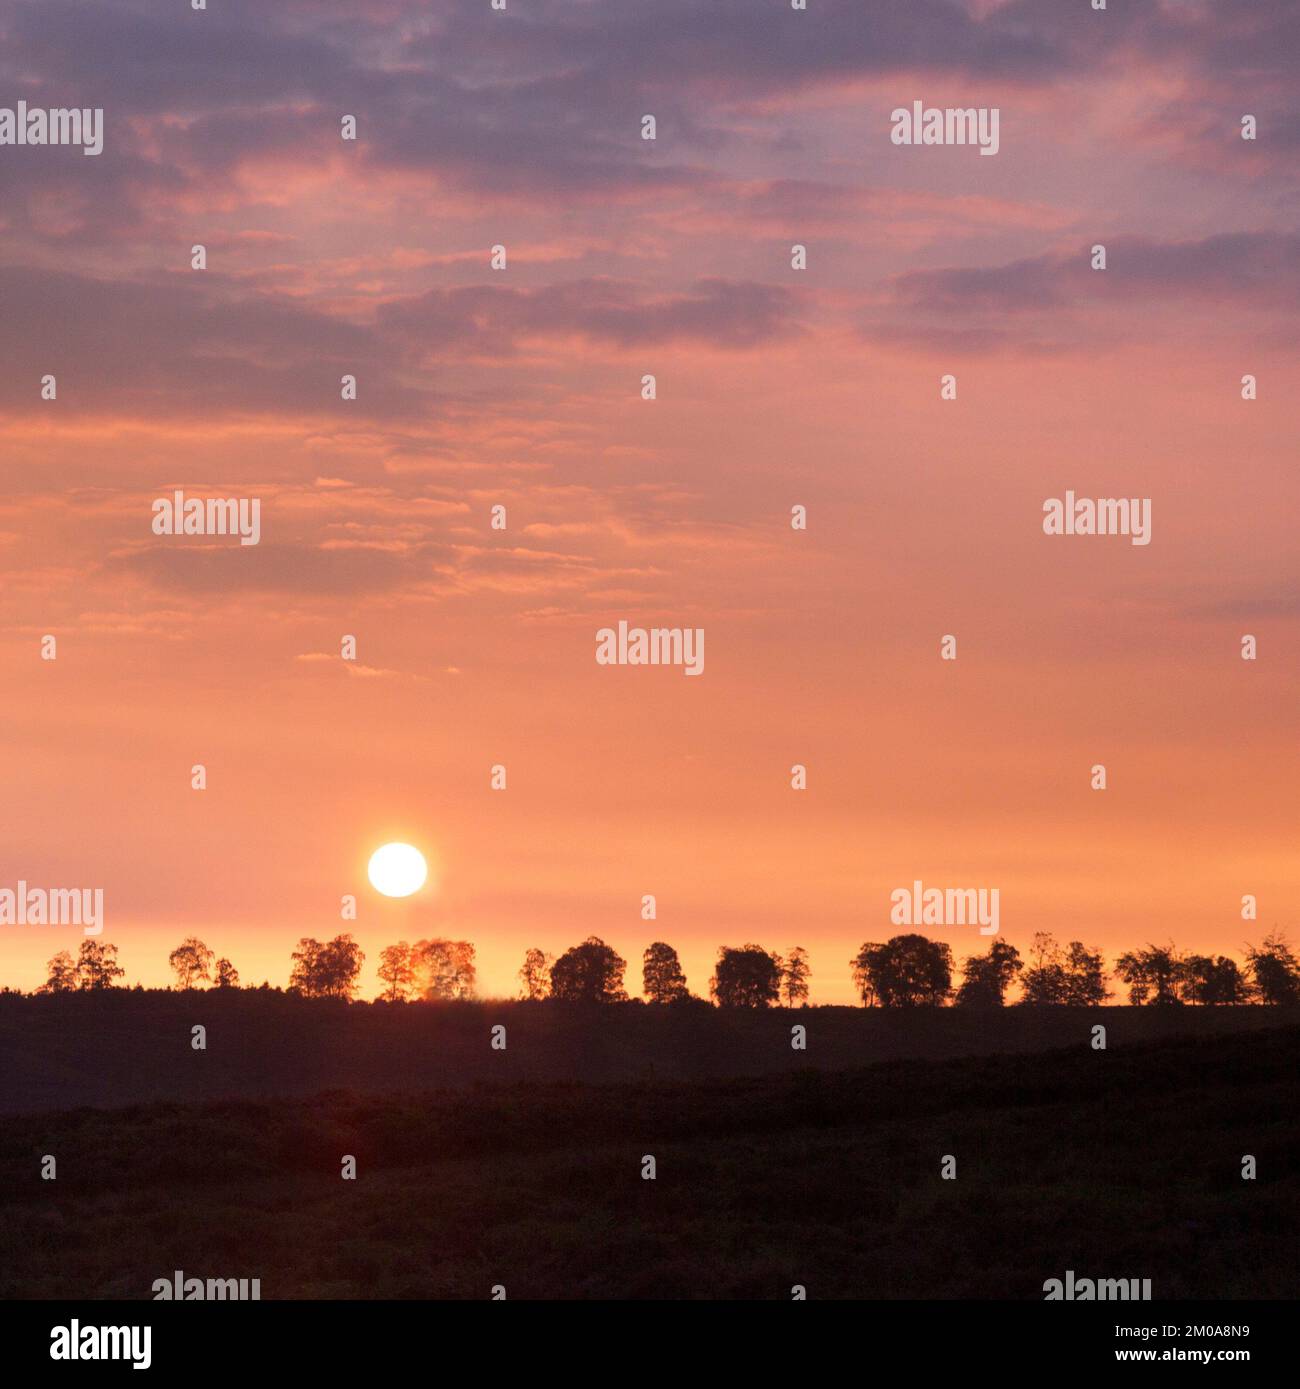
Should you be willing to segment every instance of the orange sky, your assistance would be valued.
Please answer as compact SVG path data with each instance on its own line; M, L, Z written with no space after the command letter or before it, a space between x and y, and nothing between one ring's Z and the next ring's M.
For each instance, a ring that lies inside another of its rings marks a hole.
M394 2L159 15L149 6L18 5L7 36L0 101L104 106L105 150L0 149L0 760L4 781L0 885L100 886L128 982L165 983L167 951L197 933L253 982L285 983L295 940L351 928L366 950L365 995L383 944L439 934L477 943L482 993L509 994L526 946L554 952L598 933L628 958L634 988L650 940L677 945L692 989L704 993L718 944L808 947L815 1002L848 1002L857 946L889 935L889 892L912 883L999 888L1003 935L1023 947L1037 929L1118 951L1151 939L1230 952L1297 918L1296 313L1300 300L1293 76L1278 57L1300 37L1293 8L1135 5L1135 17L1049 14L1044 6L918 4L864 21L851 5L756 19L744 6L680 7L650 32L630 0L603 10L547 5L434 19ZM150 502L173 491L262 499L261 544L152 535ZM706 673L596 665L595 630L618 621L705 629ZM912 102L1000 107L1001 151L892 146L888 113ZM1042 503L1065 493L1152 498L1153 542L1043 535ZM369 852L396 837L431 855L435 886L408 903L381 899L363 881ZM76 928L0 926L0 982L31 988ZM967 926L940 931L959 958L988 944ZM1262 117L1258 142L1238 138L1245 110ZM342 894L359 894L359 921L339 921ZM338 138L342 112L358 115L356 144ZM1241 894L1258 896L1259 922L1240 921ZM638 138L644 112L660 118L654 145ZM342 373L358 376L358 400L339 400Z

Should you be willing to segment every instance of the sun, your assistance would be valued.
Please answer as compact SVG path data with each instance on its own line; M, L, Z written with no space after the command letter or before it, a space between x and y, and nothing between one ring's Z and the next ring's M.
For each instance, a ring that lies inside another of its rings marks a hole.
M407 897L418 891L427 882L428 870L424 856L413 846L398 841L382 845L371 857L368 866L368 877L374 888L383 895L396 898Z

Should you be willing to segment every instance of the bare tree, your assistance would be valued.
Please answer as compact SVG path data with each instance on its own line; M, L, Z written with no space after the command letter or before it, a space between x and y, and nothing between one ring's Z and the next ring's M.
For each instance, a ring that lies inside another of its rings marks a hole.
M60 951L47 964L47 982L37 991L44 994L70 992L76 990L79 986L78 968L69 951Z
M470 942L438 938L415 943L411 951L411 963L415 973L416 990L426 1000L442 1000L465 999L473 997L476 983L475 948Z
M117 945L86 940L81 944L77 966L78 988L83 991L107 989L113 987L115 979L123 976L124 971L117 963Z
M178 990L191 990L200 981L208 983L215 953L196 937L188 937L169 956L169 965L176 975Z
M555 958L539 948L533 947L526 951L523 965L517 974L523 990L523 997L528 1000L539 1001L549 996L551 986L550 977L551 968Z
M782 998L787 1007L806 1006L809 995L808 979L811 972L807 960L807 952L802 946L794 946L790 951L784 962L781 984Z
M387 986L380 997L390 1002L405 1001L409 998L416 982L416 972L412 957L412 948L409 943L402 941L384 948L381 953L379 966L377 972L379 979Z
M350 999L356 990L364 954L350 934L341 934L326 944L312 938L301 938L292 958L294 963L289 986L308 997L333 997Z

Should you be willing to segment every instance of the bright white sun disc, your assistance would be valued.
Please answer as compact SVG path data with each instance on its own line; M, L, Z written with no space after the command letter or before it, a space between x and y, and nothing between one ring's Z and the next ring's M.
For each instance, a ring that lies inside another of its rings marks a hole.
M382 845L369 859L368 874L371 883L378 892L388 897L406 897L418 891L426 882L428 871L426 862L422 854L410 844L395 842Z

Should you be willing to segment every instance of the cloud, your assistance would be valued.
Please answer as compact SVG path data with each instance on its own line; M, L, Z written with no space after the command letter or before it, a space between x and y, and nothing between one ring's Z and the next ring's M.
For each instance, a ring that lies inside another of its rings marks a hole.
M10 150L0 180L11 215L30 226L29 197L38 192L115 188L116 198L100 200L108 227L76 222L82 233L123 231L155 216L152 201L235 185L241 166L261 160L302 167L345 156L359 179L389 171L417 171L436 183L492 196L593 199L656 195L710 181L720 152L733 143L731 115L745 105L784 103L861 84L898 84L897 100L911 99L916 81L1018 87L1156 65L1229 87L1248 77L1253 101L1295 103L1285 54L1296 50L1298 22L1294 5L1174 5L1135 0L1098 15L1088 7L1027 0L990 9L946 0L867 5L858 0L820 0L806 13L740 0L606 0L599 5L537 0L503 15L476 4L428 14L389 4L299 6L224 0L201 14L178 13L141 0L29 0L12 5L0 70L5 90L29 99L103 106L109 130L105 154L94 161L25 160L20 175ZM338 135L344 113L357 116L360 139L346 150ZM640 139L640 119L653 111L662 131L654 144Z
M867 338L958 345L979 348L1020 344L1031 350L1063 346L1067 340L1123 332L1126 337L1159 331L1155 323L1134 318L1134 307L1234 309L1236 330L1257 332L1262 321L1292 319L1300 304L1300 235L1271 232L1228 233L1176 243L1129 236L1105 237L1107 269L1092 270L1090 245L995 265L958 267L906 272L894 278L888 302L862 329Z
M0 339L0 403L10 410L40 410L39 379L48 372L58 379L58 409L159 413L334 413L354 406L354 415L408 416L429 410L433 392L406 383L400 351L378 339L371 328L273 293L251 293L204 271L145 281L110 281L30 267L0 267L0 301L5 304L6 331ZM357 402L343 404L340 377L350 372L360 379Z
M544 339L584 340L594 350L681 342L726 351L751 349L798 332L794 291L758 283L703 278L684 290L656 292L629 282L590 279L525 290L475 286L436 290L383 304L366 322L268 290L255 291L204 271L145 280L106 280L32 267L0 267L0 301L5 307L5 332L0 338L0 406L14 413L86 412L152 418L275 415L313 420L342 431L370 420L392 430L405 424L431 428L443 411L501 414L505 395L514 409L545 386L517 381L487 404L481 380L429 375L428 363L510 358L522 345ZM57 379L58 399L54 404L40 400L41 378L49 373ZM357 379L356 400L340 397L345 374Z
M112 556L107 563L108 569L137 576L158 587L202 595L254 592L298 593L309 596L391 592L421 574L429 576L429 561L436 547L422 546L404 552L368 547L328 548L302 544L276 544L207 546L178 541L171 545L156 546Z
M379 314L379 323L433 343L438 350L456 349L493 354L511 353L524 339L575 335L623 348L685 340L725 348L749 348L796 331L793 291L763 284L704 278L682 293L655 294L633 284L607 279L572 281L532 290L480 286L432 290L416 298L384 305Z
M344 660L336 653L311 652L299 654L294 659L300 663L320 666L332 671L339 669L349 678L373 679L384 678L400 679L404 677L404 672L388 668L374 667L362 664L354 660ZM420 679L425 677L413 676L409 678Z

